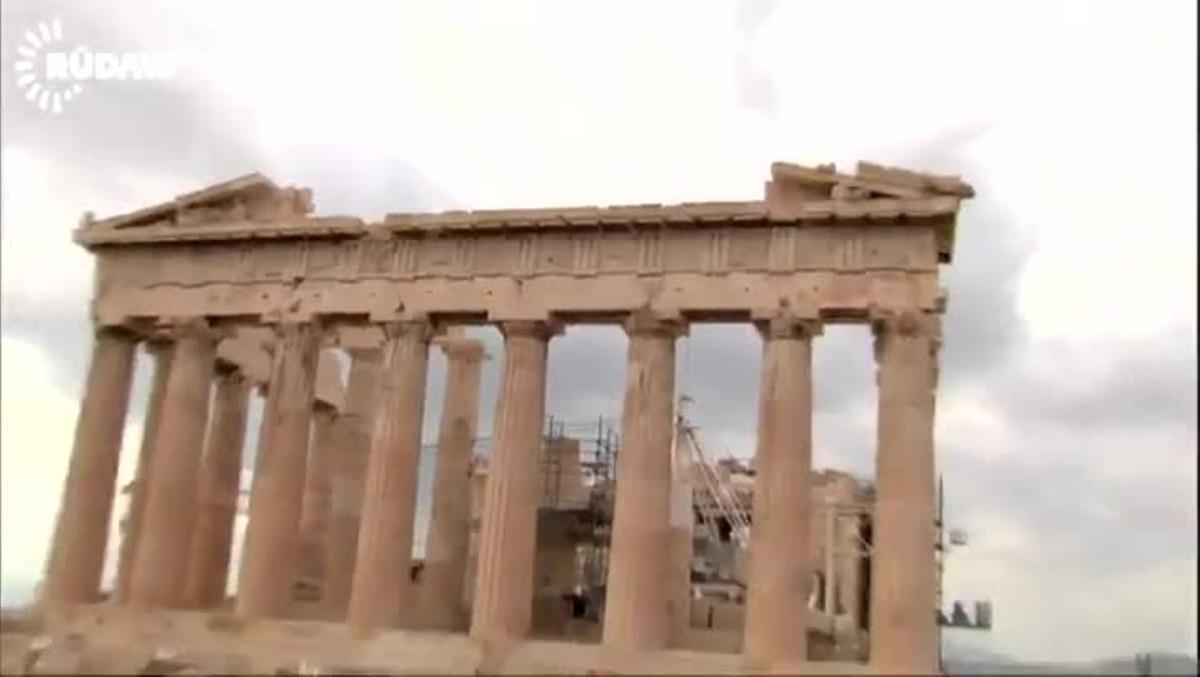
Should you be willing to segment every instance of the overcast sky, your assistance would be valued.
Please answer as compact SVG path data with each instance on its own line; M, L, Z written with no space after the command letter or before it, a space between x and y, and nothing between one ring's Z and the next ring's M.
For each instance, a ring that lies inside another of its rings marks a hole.
M946 598L994 600L994 630L954 635L955 642L1026 659L1086 659L1152 649L1196 653L1196 7L1191 2L862 3L858 2L358 3L133 3L71 3L24 0L3 4L2 265L2 579L5 604L21 601L40 575L68 458L89 345L90 258L69 239L81 213L118 214L252 170L314 190L318 212L377 218L390 211L759 198L772 160L851 166L858 159L962 175L978 190L962 211L954 263L942 271L950 295L937 414L938 466L946 481L948 523L969 531L971 544L950 554ZM712 448L746 457L753 452L760 343L745 326L704 326L679 343L680 387L697 400L691 413ZM24 29L57 16L68 44L113 51L168 51L180 57L174 81L93 83L57 117L35 108L15 87L14 48ZM864 328L830 328L817 344L815 463L872 475L875 399L870 338ZM616 329L572 330L552 343L548 413L570 419L620 415L626 338ZM131 477L147 386L147 363L141 358L123 454L121 478ZM443 370L439 357L430 373L427 440L435 431ZM481 434L489 434L498 359L486 374ZM497 334L485 334L498 358Z

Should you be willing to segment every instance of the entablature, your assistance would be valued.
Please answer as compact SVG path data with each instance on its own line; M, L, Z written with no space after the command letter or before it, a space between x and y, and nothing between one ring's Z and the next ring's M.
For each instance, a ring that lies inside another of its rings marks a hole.
M307 189L280 188L259 174L247 175L138 212L101 221L87 220L74 237L98 257L94 313L101 324L192 314L207 317L303 317L317 315L360 315L382 321L414 315L515 320L558 317L611 319L644 308L692 318L751 317L786 306L830 318L864 319L873 305L938 309L944 301L937 284L938 264L949 261L959 203L974 191L957 179L861 163L856 175L839 174L830 166L810 168L776 162L763 200L544 209L454 211L435 214L390 214L377 224L346 216L311 217L311 194Z

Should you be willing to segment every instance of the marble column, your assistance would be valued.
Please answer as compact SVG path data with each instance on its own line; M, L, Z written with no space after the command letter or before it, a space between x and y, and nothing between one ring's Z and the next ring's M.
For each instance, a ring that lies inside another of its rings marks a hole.
M347 621L357 630L364 631L382 627L394 627L409 620L413 603L413 587L410 575L425 389L428 366L430 326L423 322L404 322L387 325L377 395L377 414L375 418Z
M334 425L337 448L331 467L331 513L328 531L324 577L321 589L322 608L326 617L340 620L345 618L350 596L370 451L380 358L379 349L348 349L351 363L343 411Z
M760 387L758 441L755 460L756 472L743 652L754 661L803 660L807 658L806 616L812 565L810 552L812 435L812 339L821 330L816 322L777 317L760 325L764 345Z
M857 629L861 627L862 617L860 608L861 602L861 588L860 569L862 556L858 553L864 548L860 543L859 525L861 518L856 514L844 517L839 533L838 540L843 551L839 561L840 598L848 618L848 624Z
M115 600L122 603L128 601L129 587L137 544L143 523L148 483L162 403L173 354L173 343L156 341L145 343L146 350L153 356L154 368L153 380L146 411L135 477L129 487L128 505L125 518L122 524L122 539L118 555L118 566L114 592Z
M832 498L825 507L823 516L824 538L824 545L823 549L824 561L823 568L824 572L823 611L832 617L837 614L837 600L836 591L840 582L835 560L837 547L836 540L837 507Z
M545 403L548 342L557 329L555 325L539 322L504 322L500 327L505 339L503 371L493 424L493 443L484 496L481 529L479 535L470 632L471 638L491 644L519 640L527 635L531 624L537 512L541 496L539 464Z
M198 608L213 608L222 605L226 596L230 557L240 489L240 479L251 383L233 367L223 365L218 368L212 405L213 409L199 475L197 525L192 539L188 574L185 590L185 601L190 606Z
M285 617L290 610L299 552L299 523L305 475L318 358L322 331L316 323L287 323L278 327L271 372L251 490L249 516L241 558L236 607L237 615L247 618Z
M197 480L207 422L215 356L215 336L203 320L195 320L175 328L175 348L161 409L150 471L145 509L131 577L129 602L146 606L173 607L182 606L197 503Z
M421 583L423 620L428 628L443 630L465 630L470 616L463 602L471 515L470 472L478 419L480 379L485 352L478 340L458 336L438 341L447 359L446 383L440 426L432 510Z
M76 427L74 443L42 590L42 601L49 603L90 603L98 600L116 481L122 437L128 405L136 343L133 337L117 329L100 329L95 334L90 364Z
M938 341L938 317L915 312L906 312L874 319L879 395L877 433L878 437L870 611L870 663L879 670L930 673L938 667L938 630L936 625L935 484L933 431L936 352Z
M299 580L319 587L323 580L326 561L325 553L332 506L332 480L331 475L338 442L336 424L339 415L337 409L326 403L317 401L314 405L312 432L305 479L300 526L300 547Z
M668 595L668 605L670 636L669 645L674 647L683 646L690 628L692 592L691 573L693 556L694 499L692 485L692 469L690 443L681 438L680 422L677 417L672 460L672 481L669 543L667 560L668 564L666 588Z
M629 337L621 442L616 478L616 491L604 617L603 644L626 650L662 649L669 645L672 634L669 609L668 552L669 547L672 461L670 450L674 423L675 371L675 342L682 329L681 324L638 314L630 317L624 325Z

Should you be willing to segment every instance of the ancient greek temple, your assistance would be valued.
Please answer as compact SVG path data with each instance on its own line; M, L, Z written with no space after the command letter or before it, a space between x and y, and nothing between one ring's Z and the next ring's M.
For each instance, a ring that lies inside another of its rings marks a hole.
M775 162L762 201L392 214L375 223L348 216L314 216L310 190L282 187L255 173L128 214L99 220L86 215L74 239L94 255L93 347L62 504L41 595L48 609L112 605L140 611L217 609L226 599L248 403L256 388L265 399L232 616L247 624L291 617L297 580L307 576L319 584L324 615L358 638L418 627L448 633L445 646L475 647L477 670L525 670L505 657L529 642L539 501L538 458L546 409L547 357L550 344L571 324L619 324L628 335L627 367L601 638L584 658L565 658L573 648L539 646L544 663L565 670L668 670L671 659L702 672L705 658L674 648L672 627L686 610L687 568L670 565L671 493L677 339L697 322L752 323L763 342L753 515L743 641L728 670L793 669L807 661L812 444L813 352L827 323L867 324L874 332L878 395L877 454L869 603L869 667L878 671L932 671L936 667L934 411L941 315L947 306L938 266L951 262L959 204L974 191L959 179L861 163L854 174ZM154 376L113 591L100 591L120 452L139 343L154 356ZM476 434L483 348L459 328L491 324L503 334L503 355L475 564L466 568L471 443ZM411 576L418 469L430 347L444 350L448 364L431 527L420 585ZM345 387L327 386L330 351L341 351L351 361ZM468 588L471 608L455 609Z

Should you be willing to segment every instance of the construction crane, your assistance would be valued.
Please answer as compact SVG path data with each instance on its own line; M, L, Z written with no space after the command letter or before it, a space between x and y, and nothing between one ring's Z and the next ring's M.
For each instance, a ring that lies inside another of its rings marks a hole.
M679 412L674 433L672 455L682 452L694 471L690 479L694 482L695 502L700 505L699 514L703 526L715 541L721 540L718 520L722 518L731 530L730 538L743 548L748 546L750 523L750 515L739 499L734 488L717 470L706 454L697 434L697 428L689 423L683 414ZM680 410L690 398L681 398Z

